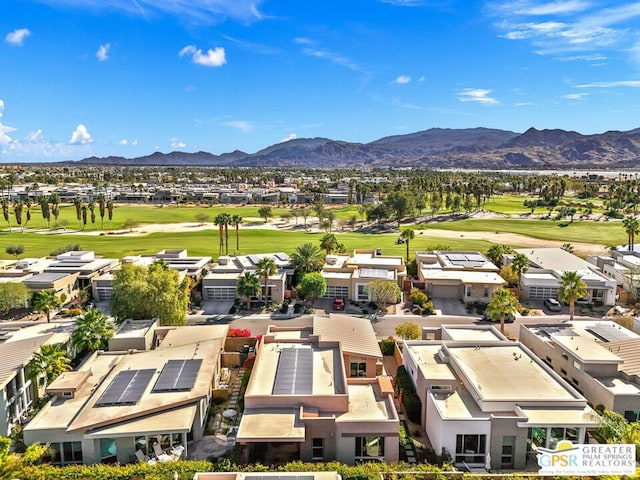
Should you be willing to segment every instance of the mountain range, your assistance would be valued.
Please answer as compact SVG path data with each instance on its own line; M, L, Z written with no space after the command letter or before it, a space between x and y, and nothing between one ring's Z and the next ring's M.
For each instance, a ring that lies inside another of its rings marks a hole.
M276 144L251 154L237 150L219 155L203 152L190 153L175 151L168 154L157 152L147 156L134 158L114 157L91 157L72 163L110 165L163 166L312 167L405 167L510 168L630 168L640 166L640 128L628 131L610 131L600 134L584 135L574 131L529 129L523 133L478 127L467 129L450 129L434 128L410 134L390 136L365 144L321 138L299 138Z

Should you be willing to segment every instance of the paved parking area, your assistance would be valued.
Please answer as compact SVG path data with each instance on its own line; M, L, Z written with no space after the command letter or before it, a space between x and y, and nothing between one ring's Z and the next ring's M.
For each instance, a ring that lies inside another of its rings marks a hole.
M459 299L453 299L433 298L432 301L436 310L440 312L441 315L464 316L473 316L478 317L475 313L471 314L467 313L465 306Z

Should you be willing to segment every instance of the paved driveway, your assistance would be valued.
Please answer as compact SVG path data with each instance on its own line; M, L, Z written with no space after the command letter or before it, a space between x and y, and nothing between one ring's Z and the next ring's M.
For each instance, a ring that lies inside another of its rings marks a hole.
M467 313L465 306L459 299L455 299L433 298L432 301L434 305L435 309L442 313L440 315L465 316L472 316L476 317L479 315Z

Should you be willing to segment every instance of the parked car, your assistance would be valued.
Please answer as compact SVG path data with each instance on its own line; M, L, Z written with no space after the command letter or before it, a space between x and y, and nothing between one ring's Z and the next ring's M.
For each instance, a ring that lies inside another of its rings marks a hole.
M583 297L575 300L575 305L582 306L591 306L592 304L592 302L590 297Z
M495 322L500 322L500 319L494 319L490 316L488 312L485 311L482 315L481 320ZM515 315L510 313L507 313L505 317L505 323L513 323L515 320Z
M563 309L559 301L553 298L549 298L544 300L544 306L550 311L555 312L559 312Z
M344 310L345 308L345 303L343 298L338 297L334 299L333 304L333 310Z

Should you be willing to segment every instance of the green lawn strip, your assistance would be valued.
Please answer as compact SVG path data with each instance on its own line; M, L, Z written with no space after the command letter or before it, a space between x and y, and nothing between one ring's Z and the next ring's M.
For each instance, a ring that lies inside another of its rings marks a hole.
M146 253L156 253L163 249L186 248L191 255L218 257L218 236L217 229L177 233L156 233L143 236L115 235L95 236L71 234L44 234L12 232L0 232L0 245L25 245L24 257L36 257L45 256L56 249L71 244L78 244L83 250L94 250L98 255L113 258ZM241 231L240 239L240 253L282 252L291 253L299 245L305 242L318 244L323 234L272 230L249 229ZM348 252L357 248L362 249L380 248L383 254L394 255L405 255L405 244L396 244L397 234L338 233L338 240L345 245ZM486 241L469 239L446 239L423 233L410 242L411 256L417 250L424 250L447 247L454 249L485 251L492 244ZM229 232L230 253L235 252L235 232ZM1 248L0 258L12 258Z
M457 221L436 223L423 225L419 227L427 230L431 228L457 231L515 233L541 239L571 242L595 243L605 245L618 245L627 242L627 237L620 222L586 222L576 221L572 223L568 221L535 220L500 219L469 219Z

